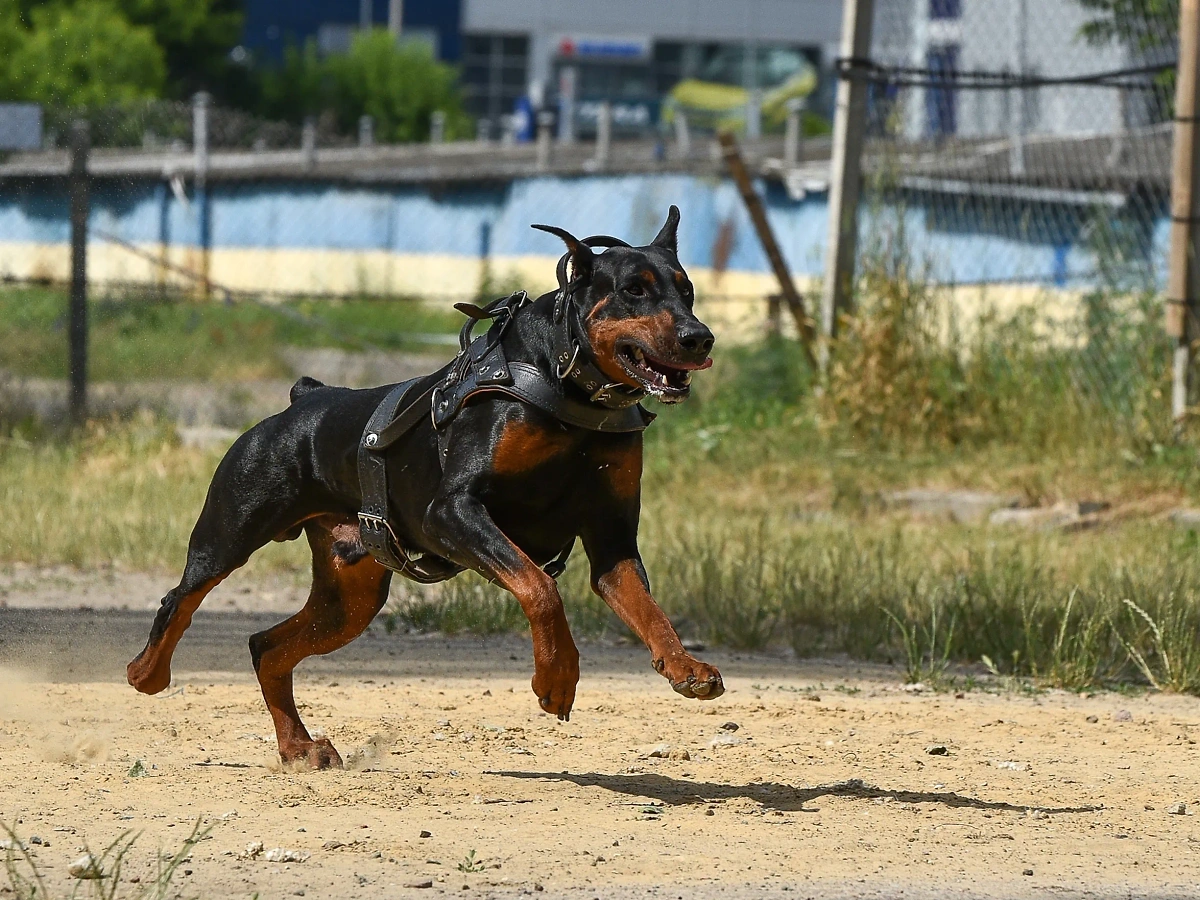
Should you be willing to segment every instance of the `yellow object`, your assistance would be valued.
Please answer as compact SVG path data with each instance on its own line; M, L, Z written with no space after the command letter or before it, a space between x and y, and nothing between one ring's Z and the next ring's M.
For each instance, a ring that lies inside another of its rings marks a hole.
M663 121L669 124L674 120L675 111L680 110L686 114L690 123L700 127L739 132L744 130L746 107L750 98L750 92L742 87L696 79L688 79L679 83L669 92L662 114ZM777 86L763 93L762 122L768 128L783 126L787 116L786 101L795 98L804 99L814 91L817 85L817 74L810 65L804 68Z

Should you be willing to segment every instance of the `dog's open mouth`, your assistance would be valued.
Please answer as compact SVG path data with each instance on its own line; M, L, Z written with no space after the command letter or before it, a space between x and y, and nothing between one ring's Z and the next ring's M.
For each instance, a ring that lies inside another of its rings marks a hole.
M712 364L711 358L705 359L702 363L668 362L650 355L637 345L629 344L619 348L618 357L624 367L646 390L663 398L672 398L681 399L689 393L692 372L709 368Z

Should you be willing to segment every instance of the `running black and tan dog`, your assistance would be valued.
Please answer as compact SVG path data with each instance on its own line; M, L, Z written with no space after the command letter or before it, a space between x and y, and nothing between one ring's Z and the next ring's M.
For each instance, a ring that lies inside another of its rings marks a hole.
M342 764L329 740L313 740L300 718L293 698L292 671L305 658L338 650L362 633L387 600L392 571L433 582L469 568L509 590L518 600L530 622L535 669L531 684L542 709L565 720L570 715L579 675L578 657L554 578L578 537L590 561L592 587L649 648L654 668L683 696L710 700L724 693L719 671L687 654L667 617L652 598L637 544L644 428L653 417L636 403L649 394L671 404L687 398L692 371L709 367L713 335L693 314L693 288L677 257L678 210L674 207L652 243L636 248L608 236L578 240L559 228L534 226L564 239L569 251L559 263L559 290L529 302L522 293L484 308L462 307L470 316L494 320L488 333L473 341L464 327L463 352L448 366L407 386L352 390L303 379L293 388L290 408L259 423L238 439L217 468L190 543L182 581L163 598L146 647L127 667L129 684L150 695L170 685L172 654L204 596L266 543L307 536L313 556L313 583L308 602L295 616L250 638L251 658L275 726L281 758L320 768ZM377 458L384 491L380 515L368 515L366 470ZM387 444L373 424L392 397L391 423L408 414Z

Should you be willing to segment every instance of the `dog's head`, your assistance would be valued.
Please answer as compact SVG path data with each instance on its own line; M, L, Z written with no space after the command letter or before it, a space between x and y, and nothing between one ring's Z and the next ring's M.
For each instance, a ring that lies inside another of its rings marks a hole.
M667 403L680 402L688 396L692 371L709 368L713 334L693 313L694 289L677 256L678 207L671 206L666 222L651 244L637 248L612 239L580 240L558 227L537 225L532 227L557 235L567 244L571 275L572 297L595 365L612 381L645 390ZM596 254L588 243L609 248Z

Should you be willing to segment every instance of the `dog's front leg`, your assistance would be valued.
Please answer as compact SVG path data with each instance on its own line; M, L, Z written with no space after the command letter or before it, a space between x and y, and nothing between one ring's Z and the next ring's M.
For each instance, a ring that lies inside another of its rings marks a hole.
M556 582L503 534L480 500L465 490L436 498L425 516L425 533L440 544L442 555L475 570L504 587L518 600L530 624L535 666L532 687L543 710L568 721L579 677L579 655L571 635Z
M675 691L686 697L702 699L714 699L725 692L721 675L715 667L696 659L687 652L667 616L653 599L641 560L636 555L597 567L593 560L592 583L595 591L649 648L654 669L668 679Z

